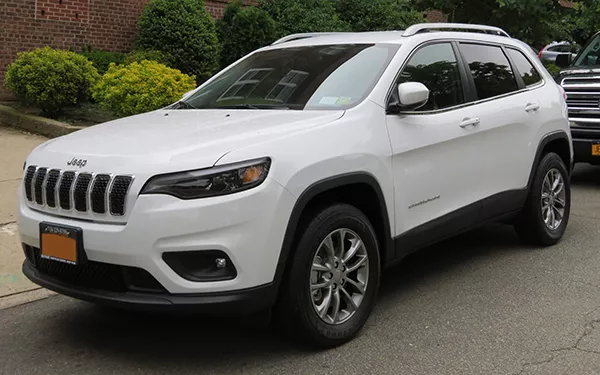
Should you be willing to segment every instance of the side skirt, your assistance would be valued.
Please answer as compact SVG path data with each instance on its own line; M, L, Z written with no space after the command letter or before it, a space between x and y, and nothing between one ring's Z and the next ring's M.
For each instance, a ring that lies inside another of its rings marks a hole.
M520 189L500 193L479 201L412 229L394 238L395 257L392 261L385 264L386 268L396 264L408 255L416 251L441 241L471 230L482 225L495 222L509 222L519 214L527 199L528 189Z

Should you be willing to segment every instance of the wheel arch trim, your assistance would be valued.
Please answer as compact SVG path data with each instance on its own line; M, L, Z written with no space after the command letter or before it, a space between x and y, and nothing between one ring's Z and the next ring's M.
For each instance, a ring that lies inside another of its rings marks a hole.
M527 187L530 188L534 178L535 174L543 156L542 153L545 147L550 143L554 141L562 139L568 143L571 142L567 134L564 130L558 130L544 135L538 144L530 173L527 184ZM571 145L569 145L570 151L570 156L571 162L566 166L569 173L571 173L573 168L573 155Z
M382 257L382 265L392 260L394 256L394 249L388 209L382 189L376 178L371 174L367 172L352 172L326 178L316 182L307 187L300 195L296 201L289 217L278 261L274 282L279 286L286 268L290 254L292 253L294 237L296 237L298 224L303 213L312 199L320 194L336 188L356 184L365 184L372 188L377 196L383 227L384 238L377 242L384 243L383 249L380 249Z

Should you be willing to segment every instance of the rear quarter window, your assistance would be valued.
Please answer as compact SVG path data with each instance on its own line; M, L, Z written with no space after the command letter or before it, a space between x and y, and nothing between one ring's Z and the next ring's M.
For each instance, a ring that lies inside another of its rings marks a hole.
M501 48L496 46L478 44L460 43L460 49L467 63L473 77L479 99L486 99L517 91L518 87L516 79L511 67L508 59Z
M537 70L526 56L520 51L512 48L508 48L508 53L515 64L515 67L518 72L523 80L526 86L530 87L535 85L541 82L542 80L541 76Z

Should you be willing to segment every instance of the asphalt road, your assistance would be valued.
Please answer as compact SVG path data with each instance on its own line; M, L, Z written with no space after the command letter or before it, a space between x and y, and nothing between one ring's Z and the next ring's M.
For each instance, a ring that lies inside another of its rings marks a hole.
M0 311L0 374L166 374L478 374L600 374L600 167L578 166L573 178L573 206L571 220L564 240L555 247L544 249L528 248L521 245L510 227L489 226L417 253L385 275L378 305L360 336L345 346L324 352L313 352L293 345L275 333L253 329L248 323L192 317L142 315L112 311L60 296Z

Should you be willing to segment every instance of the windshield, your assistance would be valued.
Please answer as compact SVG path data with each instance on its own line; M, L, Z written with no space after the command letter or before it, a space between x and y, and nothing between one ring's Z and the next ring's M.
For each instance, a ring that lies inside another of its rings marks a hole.
M370 92L400 46L379 44L344 44L283 48L258 52L235 64L214 81L201 88L192 95L172 107L183 109L210 109L229 108L252 109L288 109L295 110L348 108L363 100Z
M585 48L577 57L574 63L575 66L600 66L600 34L597 34L588 44Z

